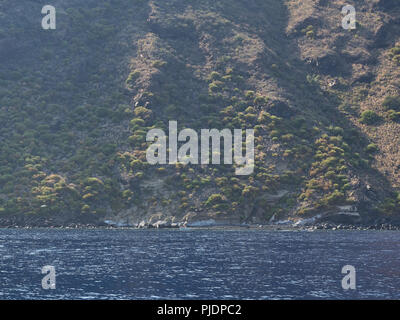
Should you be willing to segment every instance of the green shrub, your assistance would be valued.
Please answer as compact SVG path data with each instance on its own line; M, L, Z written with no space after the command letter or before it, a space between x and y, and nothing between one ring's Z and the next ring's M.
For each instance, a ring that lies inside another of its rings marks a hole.
M269 98L265 96L259 96L261 95L257 96L254 100L254 104L257 105L262 105L267 103L269 99Z
M391 198L387 198L380 204L379 209L382 213L390 215L399 212L399 205L396 200L396 199Z
M400 96L387 96L384 100L382 104L383 107L387 110L392 110L399 111L400 109Z
M288 134L282 135L281 139L283 140L281 141L288 142L289 142L293 140L294 139L294 135L289 133Z
M158 69L163 67L168 63L165 61L159 60L155 60L157 61L154 61L152 65L154 66L152 67L158 68Z
M220 194L212 194L207 200L205 203L206 206L213 205L217 204L225 202L224 201L224 199L222 195Z
M314 31L312 30L310 30L306 32L306 34L307 38L312 39L314 39L315 35Z
M145 125L145 121L143 119L139 118L135 118L131 120L130 123L131 124L133 128L143 127Z
M246 91L245 96L247 98L254 98L255 94L255 92L251 90L247 90L249 91Z
M315 33L314 28L312 25L310 25L300 31L308 37L308 38L313 39L315 37Z
M400 46L395 46L394 48L390 49L389 54L389 55L392 59L392 60L398 64L400 64Z
M360 118L360 122L368 125L372 125L377 123L380 119L379 115L373 111L371 110L367 110L362 113Z
M152 113L152 111L151 110L141 106L139 106L135 108L134 111L135 116L139 117L140 118L145 120L151 117Z
M210 92L214 92L214 93L222 90L222 88L223 82L219 81L216 80L209 84L209 88Z
M335 190L335 191L323 198L322 202L325 204L331 205L338 204L342 203L345 199L344 193L340 192L339 190Z
M213 80L212 81L216 80L220 80L221 78L221 77L220 73L219 73L215 71L214 71L212 72L211 72L209 76L209 80Z
M399 122L400 120L400 112L396 112L395 110L389 110L388 112L388 116L390 120L397 122Z
M376 144L372 143L367 146L365 151L370 154L372 154L378 151L378 148Z
M126 81L126 84L130 86L131 86L135 83L136 79L138 79L140 76L140 72L138 71L132 71L129 75Z

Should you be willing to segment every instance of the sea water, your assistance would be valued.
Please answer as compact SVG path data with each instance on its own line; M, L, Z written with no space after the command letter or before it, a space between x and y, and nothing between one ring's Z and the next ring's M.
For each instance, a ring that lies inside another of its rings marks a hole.
M400 231L313 231L217 230L126 230L0 229L0 299L377 299L400 299ZM342 273L342 268L347 265L354 266L356 288L345 290L342 285L342 279L347 275ZM43 289L42 280L46 275L41 273L43 266L53 266L55 273L55 289Z

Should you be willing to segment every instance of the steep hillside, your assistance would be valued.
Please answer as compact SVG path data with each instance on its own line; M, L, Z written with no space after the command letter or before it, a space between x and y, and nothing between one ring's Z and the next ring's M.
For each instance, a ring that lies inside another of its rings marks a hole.
M112 0L56 0L51 4L57 9L57 30L41 29L41 2L24 0L16 1L0 1L0 203L0 224L63 225L71 223L98 223L108 220L133 225L141 223L196 221L211 219L233 223L264 223L288 219L295 221L315 217L339 222L358 223L396 222L400 216L400 149L400 2L393 0L356 1L357 29L343 30L341 9L349 1L303 0L202 0ZM253 174L246 176L235 175L235 165L150 165L146 160L146 133L153 128L168 130L168 121L178 121L178 129L255 129L255 168Z

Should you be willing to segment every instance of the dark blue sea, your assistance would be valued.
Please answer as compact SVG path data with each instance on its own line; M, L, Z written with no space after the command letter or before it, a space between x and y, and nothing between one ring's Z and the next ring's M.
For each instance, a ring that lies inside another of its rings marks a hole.
M66 230L42 229L34 230L0 229L0 299L389 299L400 299L400 231L308 231L216 230ZM346 265L353 265L356 271L356 289L343 290L341 268ZM54 266L56 274L56 289L43 290L41 268L46 265Z

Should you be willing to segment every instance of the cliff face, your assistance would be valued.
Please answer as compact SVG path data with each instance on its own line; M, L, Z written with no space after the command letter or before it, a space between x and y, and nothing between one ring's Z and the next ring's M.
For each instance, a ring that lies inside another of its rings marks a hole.
M52 1L57 11L57 30L42 30L41 25L41 4L31 1L1 1L0 13L0 221L18 220L24 222L47 220L59 223L113 221L136 224L141 222L203 220L264 223L271 221L319 218L353 222L370 222L380 219L396 220L399 214L400 159L399 155L400 125L399 69L400 57L400 4L393 0L367 1L355 4L357 23L355 30L343 30L341 9L348 1L301 0L235 0L203 1L181 0L122 0ZM255 168L251 175L237 176L233 165L150 165L146 160L146 133L153 128L163 129L168 135L168 121L176 121L180 129L255 129Z

